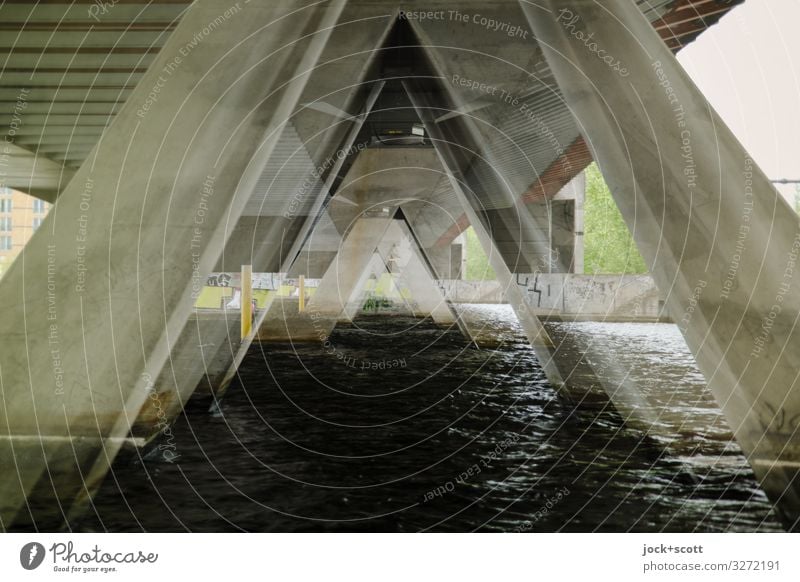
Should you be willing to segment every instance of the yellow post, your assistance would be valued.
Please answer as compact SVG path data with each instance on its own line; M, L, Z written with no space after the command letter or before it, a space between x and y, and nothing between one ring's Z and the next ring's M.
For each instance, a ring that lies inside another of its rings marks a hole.
M252 327L252 265L242 265L241 270L241 337L244 338L250 334Z
M305 297L304 276L302 275L299 276L298 286L299 300L298 311L303 312L305 308Z

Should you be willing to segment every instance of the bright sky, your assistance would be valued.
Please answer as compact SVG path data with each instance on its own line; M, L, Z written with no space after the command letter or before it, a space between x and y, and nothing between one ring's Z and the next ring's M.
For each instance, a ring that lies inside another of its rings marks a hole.
M755 161L771 179L783 178L800 179L800 37L797 27L800 22L800 0L746 0L678 54L679 60L714 107L743 144ZM778 186L794 206L795 185Z

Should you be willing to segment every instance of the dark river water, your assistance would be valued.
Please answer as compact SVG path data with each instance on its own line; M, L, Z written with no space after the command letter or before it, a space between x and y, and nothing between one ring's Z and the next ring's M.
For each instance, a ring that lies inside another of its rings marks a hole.
M613 350L615 340L630 350L631 337L651 350L645 355L669 367L647 385L651 394L663 389L671 395L666 405L693 411L712 433L687 429L666 439L650 434L600 402L575 408L557 397L505 307L486 307L486 317L507 322L506 343L497 349L470 348L459 333L411 318L370 316L334 330L327 353L318 345L265 344L253 346L240 369L240 377L223 400L221 414L208 414L208 402L192 402L174 426L176 461L118 459L96 498L94 509L75 529L86 531L391 531L780 531L780 527L737 446L725 437L726 430L673 325L649 324L560 324L562 333L575 334L577 346L600 336ZM654 370L638 366L651 376Z

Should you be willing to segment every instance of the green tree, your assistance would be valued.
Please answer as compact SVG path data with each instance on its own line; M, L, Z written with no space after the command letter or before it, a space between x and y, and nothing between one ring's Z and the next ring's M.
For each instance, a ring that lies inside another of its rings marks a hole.
M483 249L473 228L470 226L465 232L467 260L465 280L492 280L496 279L496 274L489 264L488 258Z
M586 198L584 206L584 269L586 273L639 274L648 272L644 261L640 254L612 196L596 164L592 163L586 170Z

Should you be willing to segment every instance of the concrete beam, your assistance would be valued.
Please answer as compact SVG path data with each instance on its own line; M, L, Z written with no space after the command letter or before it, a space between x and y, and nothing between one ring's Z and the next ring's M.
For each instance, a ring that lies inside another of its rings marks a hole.
M3 143L0 149L0 185L21 191L49 202L54 202L62 188L67 186L75 171L65 167L61 164L46 157L12 143Z

